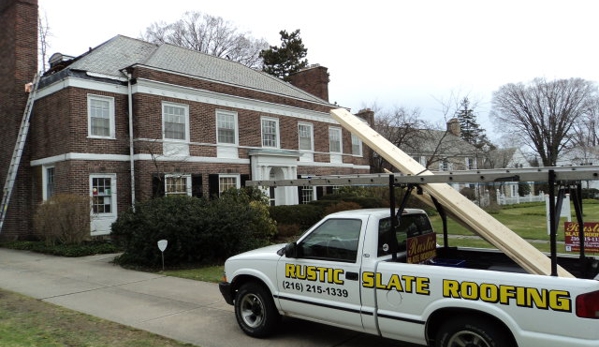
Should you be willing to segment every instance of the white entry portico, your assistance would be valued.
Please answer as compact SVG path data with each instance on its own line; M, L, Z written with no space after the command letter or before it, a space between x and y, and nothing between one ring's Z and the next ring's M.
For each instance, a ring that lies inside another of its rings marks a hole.
M251 160L252 180L262 180L297 179L297 163L300 156L299 151L268 149L256 149L249 152ZM270 197L271 201L274 205L293 205L298 204L298 191L296 187L279 187L268 190L266 188L265 193Z

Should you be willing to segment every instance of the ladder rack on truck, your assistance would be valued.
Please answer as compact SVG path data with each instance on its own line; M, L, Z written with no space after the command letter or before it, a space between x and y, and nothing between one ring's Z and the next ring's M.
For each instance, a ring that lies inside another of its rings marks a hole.
M580 166L578 167L557 167L477 170L431 173L427 171L427 175L383 174L332 176L315 177L290 180L245 181L247 186L264 187L297 186L341 186L345 185L364 186L377 186L388 185L392 192L394 187L406 187L406 192L398 210L394 194L390 194L390 202L392 219L395 227L398 222L414 188L417 188L418 193L422 194L421 186L431 183L481 183L531 181L547 183L549 192L549 215L551 271L551 276L557 276L557 232L562 204L566 193L568 191L575 210L578 226L583 226L582 197L582 181L599 180L599 166ZM431 195L431 200L441 216L443 228L444 247L448 247L447 210ZM581 242L580 253L581 268L586 267L587 260L585 256L584 242ZM584 240L584 228L579 227L579 240Z

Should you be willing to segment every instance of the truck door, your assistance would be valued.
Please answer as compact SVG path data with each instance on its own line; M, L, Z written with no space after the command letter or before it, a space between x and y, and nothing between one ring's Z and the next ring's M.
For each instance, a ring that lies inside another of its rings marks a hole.
M361 303L360 294L360 258L362 243L362 230L367 220L345 218L331 218L324 221L305 237L299 241L296 247L296 255L292 257L282 256L277 265L277 275L279 290L278 298L283 311L293 316L303 317L355 329L362 327L360 312Z

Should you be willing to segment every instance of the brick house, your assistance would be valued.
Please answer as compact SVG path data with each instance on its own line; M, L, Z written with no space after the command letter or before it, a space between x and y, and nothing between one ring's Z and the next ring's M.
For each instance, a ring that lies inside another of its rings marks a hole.
M28 236L32 231L32 216L37 205L56 193L74 193L91 197L93 209L91 231L92 236L108 234L116 216L136 202L163 195L176 194L211 197L230 187L241 187L247 179L291 179L306 175L352 174L369 172L369 149L329 116L329 111L337 106L328 102L328 73L325 67L313 66L294 75L292 84L234 62L168 44L158 45L119 35L77 57L55 54L50 59L50 68L40 81L25 150L1 237ZM12 102L3 104L0 114L7 121L2 124L0 159L3 167L8 167L27 96L23 91L23 85L32 80L37 64L37 30L37 0L0 0L0 19L12 29L0 33L1 52L0 57L1 98ZM273 204L294 204L316 198L317 192L282 187L268 191ZM0 172L0 179L5 179L7 172Z

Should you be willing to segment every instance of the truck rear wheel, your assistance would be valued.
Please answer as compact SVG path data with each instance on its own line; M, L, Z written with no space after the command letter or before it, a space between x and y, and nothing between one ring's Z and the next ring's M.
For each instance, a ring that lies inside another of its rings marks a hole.
M437 333L435 341L435 347L462 347L466 346L471 347L513 347L514 345L509 336L502 329L482 318L470 317L468 318L455 318L448 321L442 325Z
M242 330L248 335L254 337L265 337L273 333L281 318L275 306L271 295L264 287L254 282L250 282L241 286L236 295L235 302L235 313L237 321Z

